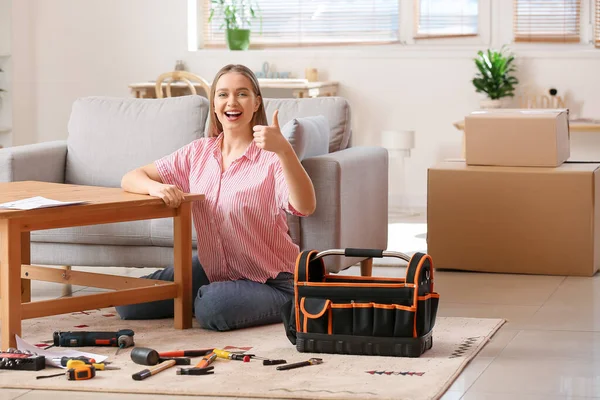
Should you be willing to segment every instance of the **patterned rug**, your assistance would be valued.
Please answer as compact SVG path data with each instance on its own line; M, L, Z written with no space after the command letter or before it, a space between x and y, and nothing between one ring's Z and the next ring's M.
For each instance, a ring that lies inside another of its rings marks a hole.
M177 375L175 366L142 381L134 381L131 375L148 367L133 363L130 358L130 349L121 350L117 356L113 347L77 348L78 350L107 355L110 362L121 370L99 371L94 379L81 381L68 381L65 376L36 380L35 376L61 372L56 368L47 368L38 372L0 370L0 388L15 388L106 392L233 397L297 399L407 399L415 400L440 398L465 366L483 347L505 321L500 319L438 318L434 330L433 348L419 358L380 357L298 353L285 335L283 324L278 324L229 332L213 332L200 329L174 330L172 319L145 321L121 321L113 308L23 321L23 339L32 345L44 346L43 342L52 339L53 331L114 331L127 328L134 329L136 346L147 347L162 351L215 347L247 350L258 356L274 359L285 359L289 363L303 361L315 356L323 358L324 363L281 372L274 366L263 366L259 359L248 362L218 359L213 363L214 375L195 376ZM48 350L59 353L63 348L53 348ZM194 358L191 365L196 364L200 359Z

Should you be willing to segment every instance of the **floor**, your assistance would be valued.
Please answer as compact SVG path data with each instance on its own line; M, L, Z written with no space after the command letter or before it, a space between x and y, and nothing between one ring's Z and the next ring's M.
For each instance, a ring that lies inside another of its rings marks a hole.
M442 400L550 400L569 399L578 400L600 398L600 276L589 278L554 276L539 276L436 271L435 287L441 296L439 316L447 316L505 318L507 322L463 372L444 396ZM391 217L389 249L411 252L425 249L426 224L424 215L403 215ZM1 390L0 400L63 399L64 393L49 391ZM62 285L50 283L33 282L34 301L61 296ZM381 276L402 276L403 269L375 265L373 274ZM126 395L110 394L110 399L136 399L143 400L166 399L168 396ZM71 393L76 398L85 400L106 399L106 394L85 392ZM138 275L149 272L132 269L124 271L114 268L106 268L105 273ZM74 287L74 296L99 289ZM358 274L358 267L354 267L345 274Z

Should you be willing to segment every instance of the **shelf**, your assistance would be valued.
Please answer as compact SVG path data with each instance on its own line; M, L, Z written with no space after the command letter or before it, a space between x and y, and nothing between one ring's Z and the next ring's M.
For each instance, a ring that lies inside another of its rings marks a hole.
M12 128L7 126L0 126L0 134L10 133L12 130Z

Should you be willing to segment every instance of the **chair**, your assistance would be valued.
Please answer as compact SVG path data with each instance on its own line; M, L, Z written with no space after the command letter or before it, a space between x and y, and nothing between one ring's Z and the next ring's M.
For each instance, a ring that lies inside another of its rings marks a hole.
M177 89L189 88L192 95L197 95L197 87L202 88L205 92L207 98L210 92L210 83L203 78L187 71L173 71L161 74L157 79L155 84L156 98L164 98L163 93L162 86L165 81L166 83L166 97L172 97L183 94L172 95L171 86L175 83ZM177 85L177 82L184 82L186 86L181 85Z

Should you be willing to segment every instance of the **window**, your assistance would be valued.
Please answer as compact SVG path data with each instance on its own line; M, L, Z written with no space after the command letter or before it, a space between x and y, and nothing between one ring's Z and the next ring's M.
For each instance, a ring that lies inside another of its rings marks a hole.
M600 0L596 0L595 3L595 14L594 35L594 42L595 46L600 48Z
M436 38L445 37L474 36L478 34L478 28L479 0L416 0L415 5L416 9L415 34L415 38Z
M580 42L581 0L514 0L514 37L516 42Z
M387 43L399 41L399 0L259 0L262 19L262 24L256 19L252 24L252 44L265 46L274 45L302 45L352 43ZM203 13L205 45L222 45L224 41L224 31L220 27L222 21L207 22L211 4L210 0L205 0Z

